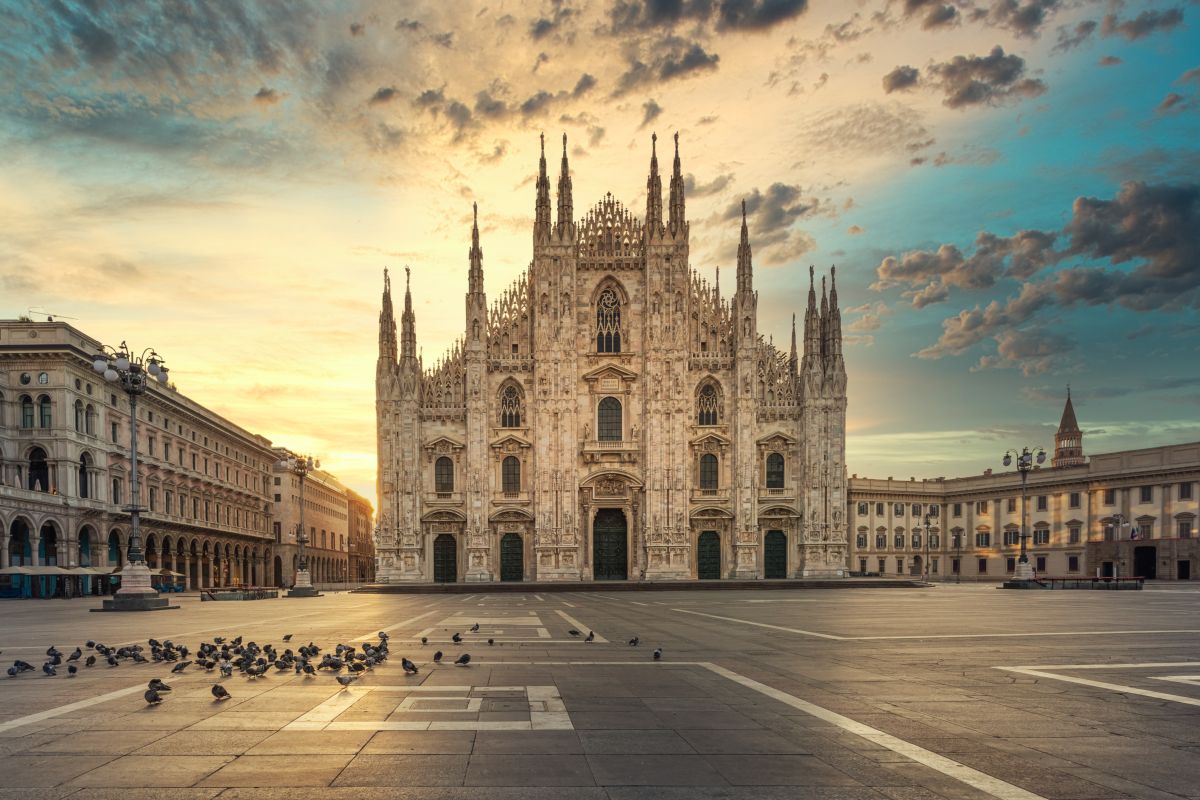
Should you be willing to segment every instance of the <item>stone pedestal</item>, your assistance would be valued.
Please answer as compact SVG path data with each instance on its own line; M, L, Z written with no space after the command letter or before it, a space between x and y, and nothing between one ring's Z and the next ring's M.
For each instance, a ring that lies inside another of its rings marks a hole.
M180 606L173 606L153 588L150 571L144 562L139 563L127 563L121 572L121 587L113 598L104 600L101 608L90 610L98 612L136 611L150 611L176 609Z
M321 595L312 585L309 570L299 570L296 574L296 580L292 589L288 592L287 597L316 597Z
M1034 573L1031 562L1027 561L1023 562L1018 561L1015 567L1014 575L1014 579L1020 581L1028 581L1034 579Z

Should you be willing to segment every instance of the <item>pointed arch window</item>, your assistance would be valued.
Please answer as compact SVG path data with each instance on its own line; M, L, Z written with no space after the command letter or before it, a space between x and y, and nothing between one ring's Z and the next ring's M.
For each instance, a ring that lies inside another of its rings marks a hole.
M435 491L439 493L449 493L454 491L454 467L453 462L449 457L443 456L437 459L435 463Z
M615 291L609 287L601 292L597 304L597 330L596 337L598 353L621 353L621 316L620 301Z
M520 461L514 456L506 456L502 463L502 490L506 493L518 493L520 490Z
M700 486L701 490L715 491L718 487L718 460L716 456L712 454L703 454L700 459Z
M523 413L523 399L519 388L513 384L508 384L502 389L500 399L500 426L506 428L517 428L521 426Z
M622 409L621 402L613 397L605 397L598 405L597 435L598 441L622 441Z
M771 453L767 456L766 463L766 478L767 488L772 489L780 489L784 488L784 460L782 455L778 453Z
M718 409L719 401L716 389L712 384L706 384L701 389L698 397L697 424L701 426L713 426L718 424Z

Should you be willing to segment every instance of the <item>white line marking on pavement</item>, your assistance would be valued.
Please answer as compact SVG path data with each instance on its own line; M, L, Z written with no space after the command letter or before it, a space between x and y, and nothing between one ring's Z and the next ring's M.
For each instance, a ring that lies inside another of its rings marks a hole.
M1070 669L1075 670L1116 669L1193 667L1200 666L1200 661L1183 661L1181 662L1154 662L1120 663L1082 664L1032 665L1026 665L1012 668L1017 669L1060 670ZM1004 667L996 667L1000 669L1008 669Z
M572 608L577 607L573 604L565 600L561 600L562 604L566 606Z
M636 601L629 601L632 603L636 605L642 606L646 606L649 604Z
M351 639L350 641L372 640L376 638L379 632L390 632L398 628L403 627L434 613L435 611L431 610L386 627L380 628Z
M832 640L845 640L846 637L781 626L742 619L734 618L677 608L672 608L671 611L705 617L759 627Z
M540 602L545 602L545 598L538 594L535 594L534 597Z
M609 640L585 625L561 610L556 610L556 613L560 616L577 630L581 632L585 630L594 633L594 641L601 643L608 643Z
M125 696L146 691L146 683L140 683L136 685L58 707L0 723L0 733L5 732L26 725L38 722Z
M705 662L701 665L717 674L806 713L924 765L1001 800L1046 800L1041 796L976 770L942 755L930 751L837 713L813 704L714 664Z
M1044 670L1021 667L997 667L997 669L1035 677L1073 683L1094 688L1098 688L1125 694L1131 694L1189 705L1200 706L1200 699L1134 687L1098 681L1080 677L1059 675Z
M744 619L722 616L678 608L671 608L675 612L689 614L748 625L839 641L873 641L896 640L950 639L1037 637L1060 636L1117 635L1173 634L1178 633L1200 633L1200 630L1181 629L1163 630L1133 630L1049 631L957 634L928 634L861 636L842 636L786 627Z

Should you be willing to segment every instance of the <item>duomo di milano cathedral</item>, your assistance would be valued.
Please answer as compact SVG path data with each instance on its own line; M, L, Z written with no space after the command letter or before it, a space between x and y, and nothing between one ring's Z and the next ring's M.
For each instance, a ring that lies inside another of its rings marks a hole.
M666 210L656 154L651 154L645 217L640 221L610 194L576 220L565 138L554 219L544 146L537 177L532 261L527 271L488 308L477 216L469 248L464 337L430 369L418 357L416 323L407 286L398 339L389 279L385 273L377 373L379 512L376 577L380 582L744 579L842 575L847 559L845 441L846 383L836 285L809 288L800 355L794 317L790 352L782 352L760 334L744 206L732 300L692 272L677 137Z

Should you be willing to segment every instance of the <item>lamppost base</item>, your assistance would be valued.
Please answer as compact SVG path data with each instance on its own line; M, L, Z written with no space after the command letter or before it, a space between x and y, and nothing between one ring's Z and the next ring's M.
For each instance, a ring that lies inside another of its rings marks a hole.
M150 570L144 562L128 562L121 570L121 587L111 599L104 600L102 608L89 609L96 612L119 611L151 611L176 609L180 606L173 606L153 588Z
M296 572L296 579L293 588L287 593L287 597L317 597L322 595L312 586L310 574L308 570L301 570Z
M1014 580L1021 581L1029 581L1034 579L1034 571L1030 562L1026 561L1023 562L1019 561L1015 566L1014 575Z

